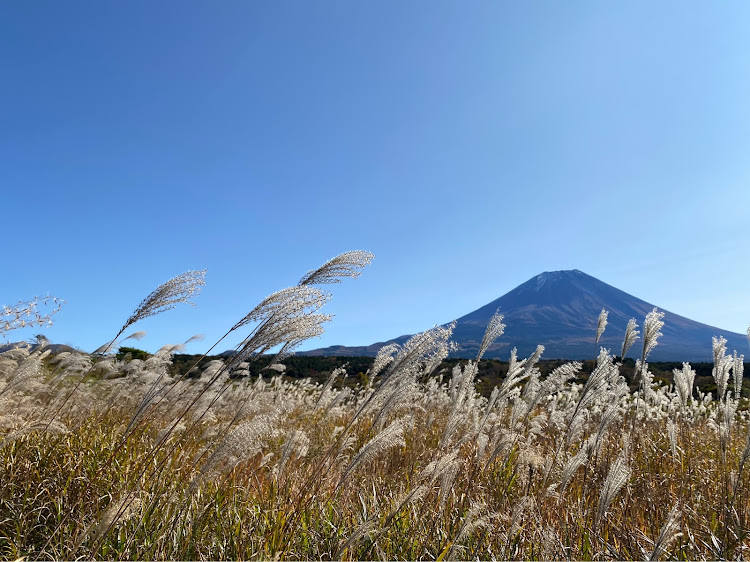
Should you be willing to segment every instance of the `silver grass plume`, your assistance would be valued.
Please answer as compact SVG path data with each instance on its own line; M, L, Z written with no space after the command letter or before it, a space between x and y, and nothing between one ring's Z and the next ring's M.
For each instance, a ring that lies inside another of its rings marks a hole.
M26 357L21 362L10 374L6 381L4 386L0 387L0 396L9 392L13 389L17 390L26 386L27 383L41 375L43 368L43 361L50 353L49 349L44 351L35 351ZM4 382L0 380L0 383Z
M91 543L96 543L118 522L122 524L133 518L141 509L143 504L140 497L134 497L129 493L116 500L113 500L103 512L96 523L87 528L82 538L83 540L90 539Z
M462 370L459 364L455 366L453 373L453 379L459 380L452 397L452 405L444 431L439 442L439 446L441 449L445 447L449 440L459 427L466 419L466 414L463 409L464 404L468 401L470 392L473 391L473 384L474 378L478 372L478 368L477 363L470 361Z
M282 447L280 453L280 457L276 468L277 472L277 476L280 480L283 475L286 465L290 458L295 457L301 458L307 454L310 442L309 438L302 430L294 430L289 436Z
M147 335L147 332L143 331L136 331L129 335L129 336L125 337L123 341L131 339L138 341L140 340Z
M278 291L265 298L233 327L232 331L253 322L267 322L277 318L299 315L306 311L316 312L330 300L331 294L314 287L306 286L295 286Z
M641 375L641 379L639 387L643 387L644 400L653 406L653 400L655 396L655 392L653 386L654 374L650 372L648 363L642 363L640 359L637 359L635 365L635 372L639 372Z
M587 462L588 456L587 447L582 445L575 456L571 457L562 469L561 478L559 489L559 498L561 499L570 481L577 470Z
M180 303L195 305L190 299L199 293L201 288L205 283L206 269L198 271L188 271L171 279L158 287L144 299L127 320L121 331L133 324L145 318L162 313L173 308Z
M575 420L590 405L606 391L606 387L618 370L617 366L613 364L613 359L606 348L602 348L597 359L597 364L584 386L578 401L569 422L570 426L567 433L566 442L570 443L572 438L576 434L571 429L576 427Z
M611 390L609 396L609 404L600 419L600 422L598 427L594 444L594 450L598 453L603 441L604 434L612 423L620 416L620 400L624 395L628 393L628 387L624 385Z
M370 264L375 255L366 251L350 251L341 254L328 261L317 269L309 272L299 281L298 285L311 285L340 283L343 277L355 278L359 277L363 268Z
M498 398L501 402L509 397L511 391L518 383L522 381L528 376L528 372L524 368L527 361L526 358L518 362L517 355L517 348L512 348L510 357L508 371L500 387Z
M532 389L529 382L524 389L524 393L527 404L526 421L528 419L534 407L544 398L552 395L561 390L564 386L582 367L582 363L578 362L571 362L560 366L554 369L541 384L537 384L535 388ZM532 375L537 374L534 369ZM527 388L530 392L526 394Z
M346 373L345 364L344 366L334 369L331 373L329 377L324 385L313 409L313 411L317 411L319 407L326 405L328 396L328 391L332 386L338 376Z
M448 354L451 348L450 337L454 326L454 322L447 327L437 327L412 337L398 350L395 357L381 379L381 384L372 392L350 420L349 427L363 414L377 408L380 409L373 422L373 427L378 426L385 421L387 414L395 409L401 404L410 401L413 394L416 389L416 378L421 375L427 376Z
M734 384L734 397L737 401L741 396L744 369L744 355L738 355L734 350L733 357L732 375Z
M666 424L668 435L670 441L670 445L673 457L676 458L677 456L678 441L677 438L677 427L671 418L668 419Z
M491 414L496 402L499 395L499 388L496 386L492 391L485 408L485 412L478 426L477 433L477 438L479 438L482 433L481 433L485 426Z
M638 327L635 319L631 318L628 322L625 333L621 354L621 358L624 359L625 355L633 345L638 338L639 332L636 328Z
M200 333L192 336L187 340L182 344L184 345L188 345L186 344L194 342L198 341L201 341L205 339L205 335Z
M436 354L442 356L450 350L450 337L455 326L454 322L447 327L436 326L430 330L412 336L399 350L382 378L386 379L395 372L416 369L421 365L434 364L430 357Z
M502 323L503 316L498 309L492 317L489 322L482 340L476 361L479 362L490 345L499 337L503 334L506 325Z
M453 555L454 551L464 548L459 543L466 539L472 532L478 529L486 527L490 524L490 517L488 513L480 517L480 514L487 509L485 504L475 504L469 510L463 518L456 537L454 540L450 541L450 546L442 559L448 561L454 560Z
M373 363L368 372L369 377L371 381L376 376L386 367L392 362L394 361L394 355L399 351L400 347L399 345L394 343L394 344L385 345L379 350Z
M712 339L713 346L714 366L712 370L712 375L717 387L717 399L721 401L724 399L728 381L731 359L725 355L726 349L726 344L727 340L722 336L718 338L714 337Z
M631 470L628 466L623 455L620 455L611 466L608 474L603 484L600 496L596 517L597 525L601 517L605 514L613 500L622 488L628 481L631 475Z
M260 414L248 421L237 426L226 435L201 467L199 475L192 481L190 488L191 492L195 490L202 479L207 475L221 474L234 468L237 464L258 454L266 443L279 433L279 411L276 410L266 414Z
M674 369L673 372L675 386L683 411L684 411L687 406L688 399L692 398L693 386L696 373L691 367L689 363L685 362L684 361L682 370Z
M404 430L405 421L403 418L395 421L382 430L374 437L362 446L346 468L341 476L339 486L343 483L348 476L361 464L368 462L382 453L391 448L404 446L405 442L403 434Z
M59 312L62 306L67 301L51 296L37 297L27 301L19 301L15 306L4 306L0 307L0 335L4 336L5 332L29 326L48 326L52 325L51 316ZM52 303L52 308L49 312L43 313L39 310L39 306L50 306Z
M339 548L333 560L342 560L344 553L356 545L367 535L371 536L378 533L378 528L376 524L376 516L372 516L359 525L355 530Z
M668 515L666 520L656 541L652 552L648 559L649 561L653 561L657 560L663 556L669 546L675 539L681 535L679 530L680 526L680 515L679 504L675 504Z
M232 359L233 363L241 362L250 357L265 352L278 345L284 345L277 355L282 356L288 355L305 340L318 336L324 332L321 324L330 320L333 316L316 313L330 298L330 294L314 287L306 286L295 286L275 293L265 299L232 328L232 331L251 322L259 322L253 330L239 346L239 350Z
M646 315L643 327L644 331L643 336L643 343L642 362L644 362L657 343L658 338L663 335L659 330L665 325L662 320L664 316L664 312L658 312L658 308L654 308L651 312Z
M601 337L604 332L607 325L608 311L603 307L598 318L595 345L597 345Z
M276 322L263 325L252 337L243 341L239 353L233 358L233 362L238 361L243 361L252 356L265 353L278 345L284 344L275 360L275 362L289 356L304 341L320 336L324 333L323 323L328 322L332 319L332 315L316 313L280 318Z

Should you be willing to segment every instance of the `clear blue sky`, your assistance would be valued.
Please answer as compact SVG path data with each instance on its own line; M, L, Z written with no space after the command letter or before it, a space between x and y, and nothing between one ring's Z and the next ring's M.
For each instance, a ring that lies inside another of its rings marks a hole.
M576 268L668 310L730 331L745 332L750 320L750 4L694 2L349 2L6 1L0 22L0 202L5 224L0 304L49 293L69 301L46 336L90 351L112 337L142 298L162 282L188 269L209 269L197 308L184 307L135 325L149 334L138 346L151 350L205 332L206 340L187 349L202 352L267 294L296 283L301 275L342 251L364 248L377 256L360 279L337 285L327 311L336 315L324 336L305 347L367 344L433 327L474 310L542 271ZM9 333L10 341L30 337L36 329Z

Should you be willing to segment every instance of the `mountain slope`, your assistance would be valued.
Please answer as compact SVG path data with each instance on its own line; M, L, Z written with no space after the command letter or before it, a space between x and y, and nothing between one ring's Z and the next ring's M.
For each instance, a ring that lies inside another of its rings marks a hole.
M475 357L487 324L497 309L505 316L506 331L489 350L485 357L507 359L513 346L517 348L520 356L527 356L540 344L545 346L544 358L589 359L595 355L594 340L598 316L602 308L609 311L607 328L599 344L619 355L626 325L630 318L635 318L641 332L644 318L655 306L577 270L543 272L494 301L458 319L453 334L453 339L460 347L454 356ZM696 322L668 311L661 310L665 313L661 339L649 358L653 361L712 361L711 337L721 335L728 339L727 349L745 353L749 350L746 336ZM401 336L390 341L355 347L335 346L302 353L309 355L374 355L380 347L392 342L403 343L410 336ZM639 339L629 353L629 357L639 358L642 341Z

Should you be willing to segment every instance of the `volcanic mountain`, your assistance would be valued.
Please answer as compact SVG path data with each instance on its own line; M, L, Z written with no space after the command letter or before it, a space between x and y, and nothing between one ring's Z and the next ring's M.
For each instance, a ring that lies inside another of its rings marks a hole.
M517 348L520 357L529 356L539 343L545 346L544 358L579 359L591 359L598 351L594 345L598 317L602 307L609 312L607 327L598 345L608 348L614 354L619 355L626 326L630 318L635 318L641 333L644 318L655 306L620 290L578 270L567 270L541 273L496 300L458 319L452 337L459 347L453 356L469 358L476 356L486 327L493 314L498 310L504 315L505 332L490 348L484 357L507 360L513 347ZM727 346L728 352L747 353L748 341L745 335L734 333L697 322L661 309L665 313L663 335L648 358L653 361L712 361L712 337L722 335L728 340ZM383 346L389 343L403 343L411 336L405 335L388 341L357 347L335 346L299 353L303 355L372 356ZM636 358L640 356L642 341L640 338L626 356Z

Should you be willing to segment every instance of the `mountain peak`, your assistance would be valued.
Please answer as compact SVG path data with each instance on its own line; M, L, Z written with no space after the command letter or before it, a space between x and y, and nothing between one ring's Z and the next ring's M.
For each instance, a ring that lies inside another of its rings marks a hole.
M603 307L607 310L609 325L597 344L612 350L621 349L626 326L632 317L640 324L655 306L579 270L546 271L528 280L494 301L457 319L452 338L460 347L455 354L465 357L475 356L481 344L487 324L498 309L504 317L505 334L484 353L487 358L507 358L512 348L516 347L521 357L533 353L538 343L545 346L545 356L550 358L589 359L597 352L594 344L598 317ZM723 334L728 340L728 349L744 350L747 344L745 336L698 323L665 310L665 325L659 343L650 356L653 361L710 361L712 357L711 337ZM316 354L374 354L385 344L394 342L403 343L409 336L402 337L347 352L345 348L338 347L311 353ZM631 357L638 357L638 346L631 350Z
M578 269L570 270L546 271L531 279L529 282L533 282L538 290L548 283L555 283L574 278L589 277Z

